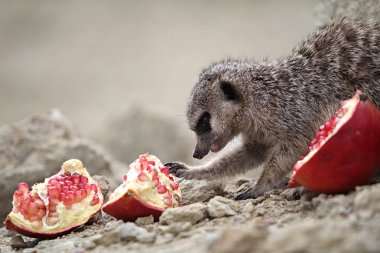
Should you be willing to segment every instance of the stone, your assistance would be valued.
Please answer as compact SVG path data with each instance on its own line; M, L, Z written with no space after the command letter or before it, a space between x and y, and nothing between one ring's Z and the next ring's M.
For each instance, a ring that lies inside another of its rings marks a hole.
M0 126L0 171L1 175L0 182L0 198L2 201L2 207L0 210L0 219L4 220L6 215L11 211L11 206L13 194L19 182L23 181L31 185L42 181L58 172L63 162L69 159L74 158L81 159L91 175L98 174L108 176L112 184L116 185L114 175L121 170L121 164L113 159L98 145L80 135L71 122L67 119L57 110L52 110L47 112L36 114L19 122Z
M102 175L95 175L91 177L97 182L98 182L99 186L104 197L106 197L110 189L110 184L109 180L106 176Z
M362 190L363 191L358 192L354 199L353 206L354 209L360 217L368 219L370 219L377 215L378 217L380 214L380 184L376 184L367 188Z
M116 229L116 233L117 231L118 235L122 241L135 241L146 242L150 242L154 241L155 235L140 227L131 222L128 222L121 225L117 228Z
M162 162L181 161L190 161L192 152L192 140L187 129L179 126L180 121L176 121L162 112L158 111L147 110L141 106L134 106L123 112L115 113L99 130L94 137L98 143L102 145L118 159L124 163L129 164L135 160L139 155L148 152L157 155Z
M207 216L207 205L206 205L202 203L195 203L193 204L187 205L179 207L174 208L170 208L164 211L160 217L159 222L163 225L169 225L173 223L180 222L190 222L191 224L195 224L200 221L204 220Z
M241 253L260 252L261 246L264 242L268 234L268 232L265 227L257 226L251 227L238 227L228 228L223 231L219 237L219 238L213 241L210 246L210 252L215 253L233 253L237 252Z
M211 218L218 218L226 216L232 216L237 214L238 210L238 205L234 200L228 199L220 196L216 196L210 200L207 204L208 208L208 213Z
M151 215L149 216L136 218L138 219L135 222L136 224L140 226L144 226L149 225L154 223L154 217Z
M205 202L217 195L222 195L224 191L223 190L223 186L219 183L215 183L202 180L186 180L180 179L179 181L182 194L182 205L186 205L198 202Z
M191 229L192 225L190 222L175 222L177 223L172 223L169 225L163 225L159 227L159 230L165 233L170 233L174 235L176 235L180 233L185 231L189 231Z

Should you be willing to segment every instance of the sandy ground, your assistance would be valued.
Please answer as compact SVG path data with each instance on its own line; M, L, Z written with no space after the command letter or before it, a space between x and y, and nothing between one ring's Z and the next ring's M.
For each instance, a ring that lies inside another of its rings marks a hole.
M250 57L260 58L265 57L274 58L287 54L295 44L314 28L313 8L315 4L312 0L272 1L114 1L17 1L9 0L0 2L0 123L11 122L24 118L34 112L57 107L87 135L93 134L106 119L117 114L132 104L140 104L153 111L163 112L186 128L184 113L187 98L200 70L211 62L228 56L241 58Z

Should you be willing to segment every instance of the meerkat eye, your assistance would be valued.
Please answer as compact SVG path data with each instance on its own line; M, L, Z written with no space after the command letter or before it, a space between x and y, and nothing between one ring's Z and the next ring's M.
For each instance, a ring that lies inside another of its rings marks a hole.
M220 86L221 89L223 93L225 98L228 100L238 100L239 98L239 96L236 90L230 82L225 81L221 81Z
M206 112L202 114L198 121L195 129L197 134L201 134L206 133L211 131L210 118L210 114L207 112Z

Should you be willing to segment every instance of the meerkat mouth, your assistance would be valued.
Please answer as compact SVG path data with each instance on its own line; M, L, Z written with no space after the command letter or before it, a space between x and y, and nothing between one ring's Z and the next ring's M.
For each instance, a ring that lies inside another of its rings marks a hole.
M219 139L214 139L212 142L210 149L211 152L217 152L221 150L221 147Z

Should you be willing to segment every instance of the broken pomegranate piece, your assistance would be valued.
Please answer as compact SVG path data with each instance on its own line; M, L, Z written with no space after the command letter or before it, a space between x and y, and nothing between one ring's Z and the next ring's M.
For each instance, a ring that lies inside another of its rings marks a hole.
M167 208L179 206L181 199L181 193L179 185L169 173L169 169L162 165L161 161L154 155L145 154L141 156L129 165L129 171L124 177L124 181L110 196L109 200L102 208L102 210L113 217L127 221L134 221L139 217L143 217L151 215L157 220L163 211Z
M309 147L309 153L295 164L294 171L289 183L289 187L295 187L301 185L314 192L323 193L342 193L347 192L355 188L355 186L367 184L374 174L380 166L380 112L367 96L358 91L354 97L343 102L341 107L334 116L327 120L327 122L319 128L315 138Z
M87 222L93 215L99 211L103 202L103 196L97 182L93 180L87 171L83 166L81 161L73 159L64 162L59 173L45 180L44 182L33 185L31 191L26 183L20 183L13 196L13 209L4 222L7 229L16 231L23 235L36 238L53 238L68 232L72 229Z

